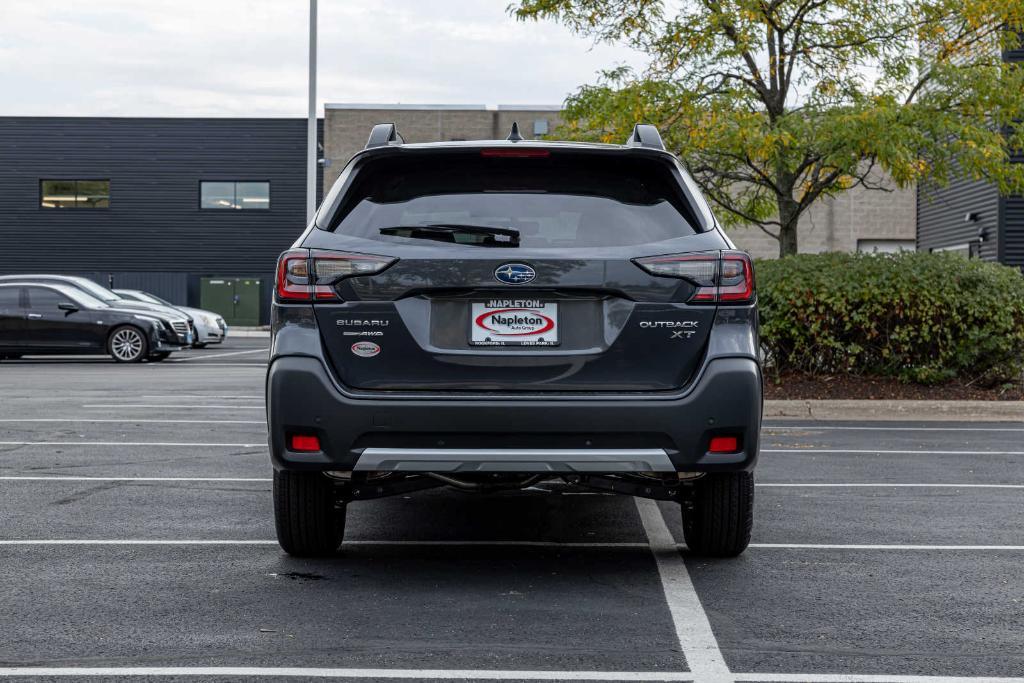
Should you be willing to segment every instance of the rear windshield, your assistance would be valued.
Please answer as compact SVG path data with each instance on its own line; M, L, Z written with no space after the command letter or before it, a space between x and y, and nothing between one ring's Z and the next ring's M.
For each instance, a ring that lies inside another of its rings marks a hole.
M372 160L359 169L330 227L340 233L390 242L408 240L409 232L393 229L420 226L473 226L517 232L519 247L564 248L623 246L660 241L695 234L697 221L667 161L607 155L560 154L556 149L546 157L517 158L484 156L479 152L423 156L417 159L391 157ZM471 244L472 240L453 239Z

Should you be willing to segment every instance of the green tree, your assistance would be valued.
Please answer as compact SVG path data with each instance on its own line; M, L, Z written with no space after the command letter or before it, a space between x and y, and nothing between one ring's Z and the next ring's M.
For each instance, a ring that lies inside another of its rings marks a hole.
M590 0L520 0L509 8L521 20L553 19L597 41L626 44L649 58L642 73L621 66L605 72L596 84L582 86L566 103L567 134L574 138L615 142L625 139L636 121L652 123L660 127L668 147L682 157L726 224L755 224L779 241L781 256L797 252L797 221L815 202L857 186L878 189L876 167L884 170L902 187L926 177L943 184L959 173L993 181L1004 194L1024 192L1024 164L1010 164L1010 150L1024 147L1024 64L1005 64L1000 51L1018 45L1024 22L1024 0Z

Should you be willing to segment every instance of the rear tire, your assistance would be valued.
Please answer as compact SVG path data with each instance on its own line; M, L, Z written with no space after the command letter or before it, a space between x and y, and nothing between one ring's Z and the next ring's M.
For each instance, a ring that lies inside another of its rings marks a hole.
M124 325L114 329L108 340L107 349L109 354L113 357L115 361L124 363L139 362L148 356L148 339L142 331L132 325Z
M729 473L715 473L706 475L695 483L695 497L692 510L683 512L683 522L684 538L689 549L699 555L715 557L735 557L746 549L750 541L753 518L754 488L753 475L750 471Z
M326 476L318 472L274 471L274 499L275 523L278 541L283 550L292 556L311 557L322 557L336 554L344 535L346 511L345 504L338 501L337 489Z
M192 344L192 348L197 349L201 349L206 348L207 344L208 343L201 343L197 342Z

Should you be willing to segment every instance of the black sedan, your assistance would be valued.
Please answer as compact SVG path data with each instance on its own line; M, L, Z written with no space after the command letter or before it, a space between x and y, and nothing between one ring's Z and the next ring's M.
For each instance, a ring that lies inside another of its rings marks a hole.
M18 358L23 355L84 354L111 355L117 362L160 361L168 357L171 353L184 347L171 322L155 312L114 307L78 289L66 285L56 284L2 282L0 286L0 360Z

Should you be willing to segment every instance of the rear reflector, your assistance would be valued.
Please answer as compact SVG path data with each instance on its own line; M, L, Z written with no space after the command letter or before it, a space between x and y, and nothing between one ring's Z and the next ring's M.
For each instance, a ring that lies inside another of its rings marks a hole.
M750 256L743 252L726 250L727 251L658 256L634 259L638 266L652 275L684 279L697 286L689 301L693 303L726 303L733 304L748 303L754 299L754 276Z
M482 157L528 158L545 158L550 157L550 151L545 149L538 149L522 148L518 149L512 148L507 149L503 148L489 148L482 149L480 153Z
M308 435L292 434L289 440L289 449L293 451L302 452L317 452L321 450L319 439L316 435Z
M289 302L338 299L334 286L338 281L352 276L377 274L399 260L391 257L321 250L293 249L282 253L278 261L276 293L278 300Z
M714 453L735 453L739 451L739 447L738 438L734 436L716 436L711 439L709 447L709 452Z

